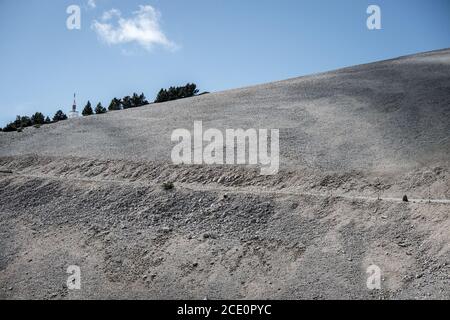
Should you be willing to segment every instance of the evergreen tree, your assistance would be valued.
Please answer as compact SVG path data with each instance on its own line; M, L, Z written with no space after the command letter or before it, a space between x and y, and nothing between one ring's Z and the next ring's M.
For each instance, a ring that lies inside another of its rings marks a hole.
M131 107L133 107L132 100L130 96L125 96L121 101L121 102L123 109L133 108Z
M168 101L168 93L166 89L161 89L158 94L156 98L155 103L159 103L163 102Z
M33 125L40 125L44 124L45 120L45 118L43 114L39 112L37 112L31 117L31 121Z
M140 97L137 93L133 93L133 96L131 98L131 103L132 107L140 107L142 104Z
M54 120L55 122L67 120L67 117L62 110L58 110L55 114L53 118L53 122Z
M140 102L140 106L146 105L150 104L149 103L144 94L145 93L141 93L141 95L139 97Z
M156 98L155 103L163 102L168 101L185 98L191 97L196 95L199 91L194 83L189 83L184 86L180 87L171 87L167 90L165 89L161 89Z
M113 98L108 108L109 111L114 111L121 110L121 104L120 100L117 99L117 98Z
M16 115L16 119L13 123L14 127L17 129L22 127L22 122L21 122L22 120L20 115L18 115L17 117Z
M51 119L47 116L45 119L45 122L46 124L51 123Z
M30 118L26 116L22 116L24 117L21 117L20 121L21 125L21 127L27 127L32 126L32 122Z
M83 117L84 116L88 116L93 115L93 111L90 101L88 101L82 112Z
M20 116L18 115L13 123L16 129L21 128L32 126L33 124L30 118L26 116Z
M95 109L95 113L98 114L103 114L107 112L106 108L103 107L101 103L102 102L99 102L96 107Z
M4 128L3 129L4 132L10 132L17 131L17 127L15 126L14 122L10 122L12 123L6 124L8 125Z

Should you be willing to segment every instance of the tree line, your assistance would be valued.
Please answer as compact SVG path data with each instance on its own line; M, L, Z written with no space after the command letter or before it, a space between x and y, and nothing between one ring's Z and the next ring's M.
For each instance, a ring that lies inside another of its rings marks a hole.
M179 87L171 87L168 89L161 89L158 94L156 98L155 103L159 103L164 102L180 99L191 97L197 95L199 91L197 88L196 84L192 83L193 84L189 83L185 86Z
M96 114L104 114L110 111L115 111L139 107L150 104L143 93L139 94L135 93L130 96L126 96L121 99L115 98L112 99L107 109L99 102L94 109L89 100L81 112L83 116L90 116ZM49 116L44 116L42 112L37 112L31 116L17 116L15 121L8 123L4 128L0 128L0 131L8 132L17 131L21 132L23 128L32 126L39 128L40 126L66 120L69 118L62 110L58 110L51 120ZM191 97L198 94L197 86L193 83L189 83L185 86L177 87L171 87L168 89L161 89L158 94L154 102L154 103L158 103Z

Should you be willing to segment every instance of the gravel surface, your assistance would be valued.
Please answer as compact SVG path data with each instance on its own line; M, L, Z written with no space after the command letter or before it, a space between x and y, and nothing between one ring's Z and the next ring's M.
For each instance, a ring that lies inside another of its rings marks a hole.
M62 122L37 128L27 128L21 133L0 133L0 298L65 299L123 298L128 299L205 299L450 299L450 203L450 50L442 50L337 71L128 110ZM171 165L171 132L178 127L192 130L194 121L200 121L207 128L280 128L281 171L275 176L261 176L257 167L241 166ZM82 290L69 290L66 285L68 265L77 265L81 268ZM380 290L368 290L366 268L378 265L382 273ZM174 189L164 190L163 184L173 182ZM406 193L410 202L400 201Z

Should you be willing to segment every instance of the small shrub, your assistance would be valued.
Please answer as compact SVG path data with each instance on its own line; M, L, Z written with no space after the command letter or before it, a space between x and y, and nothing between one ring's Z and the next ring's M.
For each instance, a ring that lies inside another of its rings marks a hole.
M167 182L163 183L163 186L162 186L164 190L173 190L174 188L174 184L171 182Z

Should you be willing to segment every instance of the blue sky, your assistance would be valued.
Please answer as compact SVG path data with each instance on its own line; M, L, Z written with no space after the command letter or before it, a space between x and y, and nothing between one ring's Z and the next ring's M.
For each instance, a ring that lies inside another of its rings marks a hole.
M269 0L126 0L0 0L0 95L0 127L15 119L15 115L29 115L39 110L51 117L59 107L66 112L70 109L73 93L77 92L79 109L89 100L94 104L101 101L106 107L113 97L120 97L136 92L144 92L149 100L153 100L159 88L196 82L203 91L216 91L289 78L419 52L450 47L450 1L446 0ZM367 30L367 6L374 3L381 8L382 30ZM78 5L81 9L81 30L68 30L66 26L67 15L66 10L69 5Z

